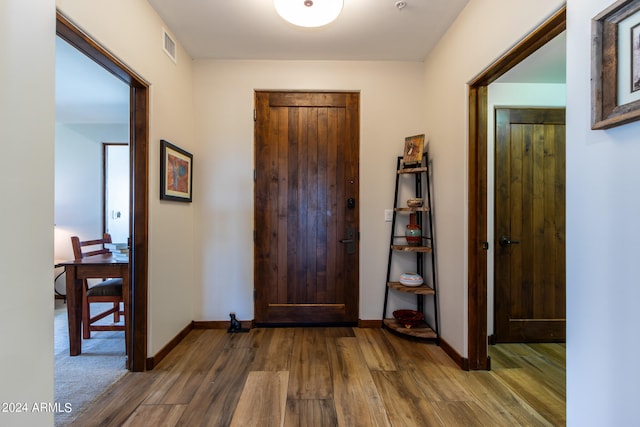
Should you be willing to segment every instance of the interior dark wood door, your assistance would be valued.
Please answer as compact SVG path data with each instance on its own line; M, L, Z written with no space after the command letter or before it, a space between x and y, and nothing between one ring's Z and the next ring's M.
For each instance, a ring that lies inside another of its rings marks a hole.
M341 324L358 322L359 268L359 158L359 93L314 93L256 91L255 152L255 251L254 255L255 287L255 320L257 324Z
M496 109L496 130L495 277L495 342L530 342L563 341L565 337L565 115L564 109Z

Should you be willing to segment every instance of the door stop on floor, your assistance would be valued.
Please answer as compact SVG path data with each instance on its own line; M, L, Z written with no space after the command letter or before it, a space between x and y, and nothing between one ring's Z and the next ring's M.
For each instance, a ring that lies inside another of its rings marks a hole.
M249 332L249 328L242 328L241 322L236 319L236 314L232 312L231 314L230 312L230 325L227 331L228 333L232 333Z

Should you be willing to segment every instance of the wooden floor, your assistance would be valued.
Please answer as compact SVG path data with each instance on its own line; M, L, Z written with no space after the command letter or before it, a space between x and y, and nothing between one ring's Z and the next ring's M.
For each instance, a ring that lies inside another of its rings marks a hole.
M248 333L230 334L223 330L194 330L151 372L129 373L94 402L90 409L79 416L73 425L84 426L286 426L523 426L565 426L565 348L563 344L504 344L490 347L493 371L463 372L437 345L409 341L379 329L341 328L258 328Z

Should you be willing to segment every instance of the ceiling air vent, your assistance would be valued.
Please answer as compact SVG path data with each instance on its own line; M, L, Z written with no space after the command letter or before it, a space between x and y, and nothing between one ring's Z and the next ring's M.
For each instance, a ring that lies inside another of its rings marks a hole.
M177 63L176 56L176 44L174 40L170 34L163 28L162 30L163 36L163 49L166 54L172 59L174 63Z

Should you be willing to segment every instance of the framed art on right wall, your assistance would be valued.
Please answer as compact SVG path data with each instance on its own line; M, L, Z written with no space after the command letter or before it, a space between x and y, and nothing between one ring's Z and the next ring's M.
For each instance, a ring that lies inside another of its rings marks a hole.
M592 76L591 80L592 88L592 129L606 129L632 122L640 119L640 0L620 0L592 19Z

